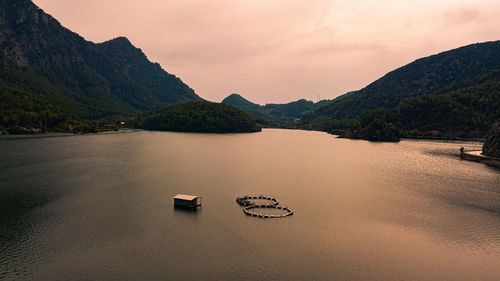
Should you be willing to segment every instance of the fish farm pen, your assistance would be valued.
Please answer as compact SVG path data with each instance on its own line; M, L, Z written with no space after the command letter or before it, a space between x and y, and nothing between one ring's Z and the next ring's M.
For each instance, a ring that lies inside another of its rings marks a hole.
M289 208L285 206L280 206L278 201L276 197L267 195L246 195L241 197L237 197L236 201L239 205L244 207L243 210L244 213L249 216L261 218L282 218L293 215L293 211ZM268 201L268 203L261 203L259 204L255 201ZM281 213L274 213L270 210L277 210Z

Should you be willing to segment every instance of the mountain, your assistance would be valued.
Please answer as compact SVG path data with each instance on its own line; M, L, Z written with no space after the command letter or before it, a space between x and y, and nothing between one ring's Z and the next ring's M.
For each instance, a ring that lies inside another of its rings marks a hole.
M494 74L478 80L472 85L457 88L453 90L419 96L419 97L405 101L399 107L400 127L406 137L451 138L483 138L485 134L494 123L500 119L500 75Z
M271 104L261 105L251 102L240 95L234 93L225 98L222 103L238 108L246 112L256 119L260 124L272 127L288 127L294 123L304 114L312 111L324 105L328 104L329 101L323 101L316 103L304 99L284 104Z
M482 138L495 121L500 119L500 41L495 41L470 45L421 59L393 71L362 89L339 97L331 101L329 105L320 108L302 118L302 127L338 133L347 130L351 130L350 136L355 131L359 132L366 131L372 122L378 123L377 127L400 128L402 137L449 138Z
M329 105L318 110L318 115L326 115L336 118L356 118L364 111L379 108L396 108L404 101L423 95L447 91L474 84L477 80L500 68L500 41L475 44L448 51L435 55L417 60L391 72L362 89L337 98Z
M178 78L162 69L160 65L149 61L143 52L135 47L125 38L121 37L99 44L90 42L64 27L55 19L40 9L31 0L0 0L0 102L1 118L0 126L35 126L39 123L57 123L57 119L80 118L94 119L117 114L127 114L152 110L168 105L187 101L200 100L193 90ZM22 120L15 124L14 119Z
M251 102L240 95L235 93L233 93L224 99L221 103L237 108L245 112L251 116L260 124L266 126L271 126L274 122L273 118L267 114L261 105Z
M203 101L195 101L171 106L156 112L146 114L143 118L141 127L147 130L172 131L189 132L212 133L245 133L262 131L256 123L256 121L243 111L228 105Z
M222 103L244 110L258 110L261 106L258 104L251 102L240 95L235 93L234 93L226 97L222 102Z

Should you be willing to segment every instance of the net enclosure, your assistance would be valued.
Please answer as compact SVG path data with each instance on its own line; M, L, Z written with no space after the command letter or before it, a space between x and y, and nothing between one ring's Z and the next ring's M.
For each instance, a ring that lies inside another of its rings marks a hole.
M243 211L246 215L261 218L282 218L293 215L293 211L288 207L279 205L279 201L275 196L267 195L244 195L246 196L237 197L236 202L241 206L243 206Z

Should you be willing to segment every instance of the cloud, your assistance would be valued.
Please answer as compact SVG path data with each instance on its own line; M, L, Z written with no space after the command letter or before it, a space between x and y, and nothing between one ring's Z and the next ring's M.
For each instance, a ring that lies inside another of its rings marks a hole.
M482 19L481 18L481 12L478 8L472 7L462 7L460 8L445 12L444 15L445 20L445 24L450 25L457 25L468 24L472 22L473 21Z

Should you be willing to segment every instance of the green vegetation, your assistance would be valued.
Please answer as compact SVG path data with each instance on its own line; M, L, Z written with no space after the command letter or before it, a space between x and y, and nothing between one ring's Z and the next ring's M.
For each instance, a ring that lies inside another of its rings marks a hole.
M496 120L500 120L500 82L494 81L489 81L478 85L464 88L445 93L421 96L403 103L400 107L400 126L405 137L449 138L483 138L486 133Z
M399 117L397 112L384 109L366 111L360 118L358 122L354 124L344 133L340 135L340 137L358 139L363 139L373 141L381 141L396 142L400 140L400 131L398 127L399 123Z
M253 121L267 127L298 128L325 131L347 137L381 141L397 141L399 137L460 139L483 138L490 127L500 119L500 41L470 45L418 60L393 71L359 91L351 92L333 100L314 103L305 99L285 104L269 104L262 106L251 102L236 94L231 95L222 102L230 106L203 102L196 102L160 109L182 103L201 100L192 89L175 76L168 73L157 64L150 62L144 53L122 37L98 44L90 42L60 25L58 21L46 14L30 1L0 1L0 7L3 12L0 28L0 133L37 133L49 131L80 132L95 132L120 128L123 121L129 126L133 126L136 116L145 112L157 111L140 117L146 129L204 132L243 132L260 130ZM242 109L247 115L229 106Z
M244 111L256 119L258 123L264 126L269 127L294 128L299 119L304 115L311 112L316 109L329 103L329 101L323 101L316 103L303 99L285 104L267 104L263 106L258 104L253 103L247 100L238 94L231 94L222 101L222 103L235 107Z
M107 129L99 124L111 116L132 116L138 113L154 110L173 104L201 99L186 85L178 78L164 71L158 64L150 62L142 51L134 47L127 39L122 37L99 44L94 44L65 28L56 20L42 11L31 1L0 1L0 8L3 13L0 29L0 107L2 111L0 117L0 130L12 133L31 133L49 130L79 131L92 131Z
M243 111L224 104L215 103L203 101L191 102L171 106L159 111L147 114L142 118L141 127L147 130L172 131L210 133L237 133L256 132L261 131L261 127L257 126L256 121Z
M452 50L418 60L391 72L362 89L336 98L328 105L317 110L316 115L325 115L337 119L346 119L357 118L365 111L380 108L392 109L397 107L403 102L419 96L436 93L448 92L455 89L476 85L482 77L500 69L500 41L496 41L471 45Z
M500 120L500 41L471 45L418 60L397 70L393 71L359 91L349 93L332 100L329 104L302 116L298 126L307 129L320 130L349 137L373 140L395 140L397 135L410 138L430 138L459 139L482 138L495 121Z
M500 122L499 122L495 124L494 124L488 133L483 147L483 154L487 156L493 157L500 158Z
M380 140L395 141L397 137L443 139L482 139L488 130L500 117L500 82L495 79L488 78L476 85L457 89L447 92L424 95L404 101L398 107L390 109L380 108L373 110L365 110L359 117L348 119L337 119L326 116L305 116L300 124L303 128L326 131L333 134L339 134L345 137L372 140Z

